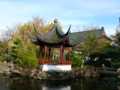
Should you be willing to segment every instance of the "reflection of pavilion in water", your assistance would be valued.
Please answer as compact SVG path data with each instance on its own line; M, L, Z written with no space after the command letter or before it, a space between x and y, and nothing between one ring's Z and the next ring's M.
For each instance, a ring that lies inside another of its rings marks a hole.
M112 77L112 78L110 77L98 79L93 78L89 79L91 78L88 79L82 78L80 80L70 81L44 81L35 80L26 78L8 78L10 79L1 76L0 81L0 90L120 90L120 80L117 78Z

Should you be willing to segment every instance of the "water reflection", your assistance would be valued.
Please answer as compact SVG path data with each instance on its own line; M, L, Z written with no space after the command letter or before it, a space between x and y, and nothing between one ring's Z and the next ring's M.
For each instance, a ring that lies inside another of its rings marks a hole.
M71 81L63 81L65 82L57 81L44 81L36 80L25 78L16 78L12 79L4 78L0 78L0 90L120 90L120 81L116 78L112 78L112 77L110 78L94 79L83 79Z
M42 90L71 90L71 87L70 82L66 81L46 81L48 82L44 82L42 86Z
M117 79L107 78L103 78L105 79L84 79L77 81L71 85L71 90L118 90L118 83Z
M8 86L9 82L8 84L8 79L5 78L5 77L1 77L3 78L0 78L0 90L9 90Z

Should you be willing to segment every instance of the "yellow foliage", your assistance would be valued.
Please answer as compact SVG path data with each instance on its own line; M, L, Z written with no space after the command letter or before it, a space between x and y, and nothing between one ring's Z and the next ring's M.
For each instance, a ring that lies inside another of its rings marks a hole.
M52 30L50 29L52 29L54 24L52 22L48 22L47 24L44 23L42 19L36 18L35 17L32 21L19 25L18 25L16 29L18 29L13 33L11 41L13 41L17 38L21 40L23 45L30 44L31 43L30 36L35 34L38 33L46 33L50 31Z

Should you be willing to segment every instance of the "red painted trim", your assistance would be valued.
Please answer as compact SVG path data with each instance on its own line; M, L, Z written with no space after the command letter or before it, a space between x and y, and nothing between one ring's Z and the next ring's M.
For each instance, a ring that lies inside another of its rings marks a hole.
M72 61L71 60L67 60L61 61L60 59L60 62L55 62L50 60L46 60L42 59L41 61L40 59L38 63L41 64L61 64L65 65L72 64Z

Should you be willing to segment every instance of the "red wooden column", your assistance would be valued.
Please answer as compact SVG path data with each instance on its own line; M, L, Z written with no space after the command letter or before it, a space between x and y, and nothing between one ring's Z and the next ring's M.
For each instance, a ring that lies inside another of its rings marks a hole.
M60 49L60 64L64 63L64 48L61 44Z
M45 53L44 51L45 55L44 57L45 61L44 63L47 64L49 64L48 59L48 47L46 45L44 49Z
M71 58L70 55L72 51L72 48L69 48L69 57L68 64L72 64Z

